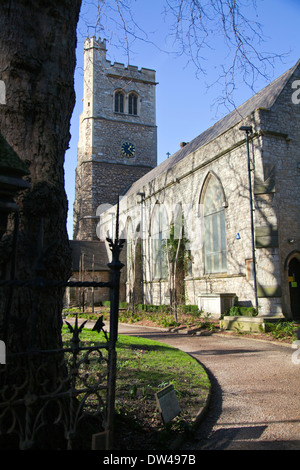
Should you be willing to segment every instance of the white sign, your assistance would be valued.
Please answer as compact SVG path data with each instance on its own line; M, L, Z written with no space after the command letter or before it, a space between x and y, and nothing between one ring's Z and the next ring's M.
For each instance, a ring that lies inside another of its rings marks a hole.
M172 384L159 391L156 395L157 404L163 420L165 424L166 424L179 414L182 411L178 403L176 394Z

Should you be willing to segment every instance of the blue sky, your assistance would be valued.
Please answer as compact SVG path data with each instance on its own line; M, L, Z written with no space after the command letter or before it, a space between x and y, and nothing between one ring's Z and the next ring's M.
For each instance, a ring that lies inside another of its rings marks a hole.
M130 64L156 70L156 77L158 84L156 88L156 112L158 140L158 164L167 158L167 153L172 154L178 150L180 141L190 141L212 125L231 110L216 103L223 90L222 85L213 85L220 77L220 65L227 59L223 42L215 35L211 50L207 50L205 56L206 76L197 76L195 68L192 64L188 64L188 59L175 53L173 43L169 37L171 24L165 21L163 13L163 0L134 0L133 5L133 12L136 23L141 26L140 37L145 37L144 32L148 33L149 42L136 40L130 42ZM265 40L260 49L278 54L288 53L283 60L276 60L273 70L269 69L269 80L275 79L296 63L300 57L300 0L257 0L257 17L253 18L262 24ZM73 237L73 205L75 194L75 171L77 160L77 148L79 128L79 115L82 111L83 81L83 45L85 37L94 35L103 38L103 33L95 32L96 12L91 3L84 0L78 26L77 64L75 72L75 82L76 102L71 121L71 136L70 147L65 156L65 186L69 204L69 209L67 225L69 238ZM127 52L118 45L114 33L119 34L114 26L112 34L104 33L109 37L107 57L112 62L128 63ZM241 77L234 98L237 107L253 95L253 91L245 85ZM258 91L270 82L260 78L255 84L255 91Z

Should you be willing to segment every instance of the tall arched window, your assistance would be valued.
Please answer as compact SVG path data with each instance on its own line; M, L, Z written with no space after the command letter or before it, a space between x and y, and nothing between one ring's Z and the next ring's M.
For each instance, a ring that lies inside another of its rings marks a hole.
M134 276L135 258L135 243L133 229L133 225L131 219L128 219L127 224L126 238L127 240L127 283L129 287L129 290L132 290Z
M116 91L114 97L115 100L114 105L114 111L117 112L124 113L124 93L121 91Z
M153 277L157 279L162 278L166 278L168 271L167 263L166 242L169 232L169 226L168 221L167 212L163 204L156 204L153 214L151 226L151 233L152 255Z
M138 98L136 94L137 93L131 93L129 94L128 103L128 113L132 115L137 115L138 113Z
M227 268L226 251L225 209L224 206L224 194L220 183L216 177L210 175L207 182L204 190L203 203L204 231L204 251L205 273L217 273L226 272Z

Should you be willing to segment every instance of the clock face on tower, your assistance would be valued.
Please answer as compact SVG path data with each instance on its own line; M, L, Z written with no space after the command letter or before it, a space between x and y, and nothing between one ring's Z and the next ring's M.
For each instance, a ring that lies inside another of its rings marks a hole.
M121 147L122 154L126 157L133 157L135 153L135 145L132 143L128 141L127 141L123 143Z

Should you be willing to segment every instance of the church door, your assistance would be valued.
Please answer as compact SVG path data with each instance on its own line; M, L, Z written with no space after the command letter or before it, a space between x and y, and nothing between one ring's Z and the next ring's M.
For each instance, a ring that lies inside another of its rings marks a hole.
M290 298L291 306L291 310L293 319L299 321L300 319L300 262L297 258L293 258L289 264L289 274L288 272L289 280Z

